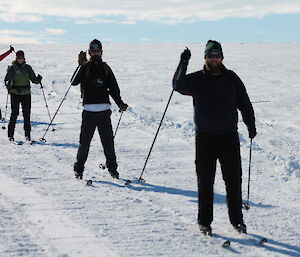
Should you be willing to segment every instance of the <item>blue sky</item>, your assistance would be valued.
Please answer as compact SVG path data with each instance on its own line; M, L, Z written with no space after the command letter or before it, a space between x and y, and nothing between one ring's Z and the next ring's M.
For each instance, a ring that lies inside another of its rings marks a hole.
M300 0L267 0L263 1L257 0L213 0L203 3L199 0L154 0L150 1L138 0L130 0L126 1L118 0L103 1L81 0L53 0L49 1L39 0L15 0L11 1L0 0L0 43L4 44L25 43L43 43L47 42L68 43L88 42L95 37L104 41L119 42L205 42L208 38L216 39L222 42L300 42L299 28L300 20Z

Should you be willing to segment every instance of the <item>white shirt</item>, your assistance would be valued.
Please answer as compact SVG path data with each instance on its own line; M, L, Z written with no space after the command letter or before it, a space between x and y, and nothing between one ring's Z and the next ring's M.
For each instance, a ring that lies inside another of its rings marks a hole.
M85 104L83 109L86 111L93 112L99 112L109 110L111 109L111 105L107 103L102 103L104 104Z

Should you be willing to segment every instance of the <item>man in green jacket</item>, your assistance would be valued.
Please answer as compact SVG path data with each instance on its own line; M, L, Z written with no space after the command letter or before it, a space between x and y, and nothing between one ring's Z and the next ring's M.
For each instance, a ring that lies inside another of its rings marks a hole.
M19 114L19 107L21 103L24 120L24 126L25 136L26 140L31 141L30 133L31 129L30 123L31 101L30 81L36 84L40 83L42 79L41 75L36 76L33 70L30 65L26 64L25 60L24 51L20 50L16 52L16 60L8 68L7 73L5 77L5 84L11 97L11 108L12 110L10 120L8 127L8 137L10 141L14 141L14 133L16 121Z

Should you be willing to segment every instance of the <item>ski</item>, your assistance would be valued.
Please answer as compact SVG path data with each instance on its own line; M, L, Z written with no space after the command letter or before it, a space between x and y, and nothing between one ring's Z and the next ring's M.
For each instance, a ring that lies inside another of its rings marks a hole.
M36 141L32 140L26 140L25 143L28 144L32 145L36 143Z
M231 241L229 240L222 241L222 239L219 240L218 235L211 233L203 233L201 232L202 235L209 240L212 240L214 244L216 244L222 247L223 248L227 249L228 248L231 246Z
M84 179L76 178L76 177L74 178L78 180L76 181L80 181L86 184L85 185L85 186L89 186L94 187L93 182L93 180L89 179Z
M16 140L18 141L13 140L9 141L16 145L23 145L27 144L32 145L36 143L36 141L30 140L32 141L25 140L27 141Z
M9 142L11 142L16 145L22 145L25 143L22 141L16 141L12 140Z
M252 242L250 243L256 246L263 246L268 242L267 238L264 237L258 238L250 234L242 233L238 233L238 235L239 235L243 238L250 242Z
M138 179L140 178L134 178L136 179L132 180L129 179L125 181L125 186L129 186L134 180L136 183L145 183L146 181L142 178Z

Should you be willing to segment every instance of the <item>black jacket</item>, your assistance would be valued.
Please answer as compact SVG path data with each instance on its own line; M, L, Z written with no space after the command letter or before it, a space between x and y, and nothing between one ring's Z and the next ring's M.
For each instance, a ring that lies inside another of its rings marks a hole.
M194 113L194 118L196 129L195 131L212 134L224 134L238 131L237 130L238 115L237 108L241 111L244 123L246 124L249 130L255 129L255 118L253 108L243 83L239 77L233 71L227 70L224 65L220 76L212 76L204 66L203 70L186 75L187 67L188 63L181 62L178 67L173 79L173 89L184 95L190 95L193 97Z
M106 63L101 61L93 62L91 61L86 64L80 67L80 68L71 85L76 85L81 84L81 91L83 100L83 104L94 104L109 103L110 105L109 95L111 96L119 107L123 102L120 95L120 90L117 83L116 79L110 67Z

